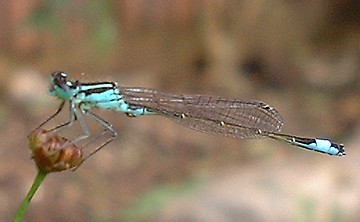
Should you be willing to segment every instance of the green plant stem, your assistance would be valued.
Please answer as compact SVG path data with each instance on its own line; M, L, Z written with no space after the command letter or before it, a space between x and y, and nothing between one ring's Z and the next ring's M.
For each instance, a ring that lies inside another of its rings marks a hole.
M29 191L18 209L16 213L15 217L13 221L15 222L19 222L23 220L22 219L30 203L32 198L42 182L45 178L47 174L48 173L41 170L38 170L38 172L34 181Z

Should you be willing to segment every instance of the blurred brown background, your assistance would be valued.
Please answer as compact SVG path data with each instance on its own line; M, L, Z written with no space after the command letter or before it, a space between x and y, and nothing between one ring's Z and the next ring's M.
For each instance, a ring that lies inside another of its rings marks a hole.
M35 196L25 217L26 221L354 221L360 217L359 141L360 137L358 122L360 110L359 78L360 30L360 2L353 0L304 0L300 1L272 0L239 1L233 0L191 0L55 1L18 0L14 1L0 1L0 98L0 213L1 221L10 221L37 172L27 145L27 134L56 110L59 101L47 94L49 73L59 70L67 71L73 80L90 81L115 81L124 86L141 86L177 93L220 95L226 97L263 100L275 107L284 117L284 132L301 136L324 136L345 144L348 156L333 157L299 149L271 140L238 140L206 135L184 128L168 120L158 117L129 118L119 113L100 111L96 113L110 121L119 133L118 139L92 157L75 172L54 173L48 176ZM65 111L63 120L69 117Z

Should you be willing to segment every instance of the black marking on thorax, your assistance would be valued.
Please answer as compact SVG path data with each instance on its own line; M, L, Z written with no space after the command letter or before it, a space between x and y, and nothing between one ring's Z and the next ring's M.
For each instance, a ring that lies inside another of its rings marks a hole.
M81 90L80 92L85 94L87 96L91 94L96 93L100 94L104 92L112 89L116 89L117 86L116 85L114 82L98 82L94 83L83 83L80 85L85 86L94 86L103 84L105 85L107 84L111 86L105 87L95 87L91 89Z

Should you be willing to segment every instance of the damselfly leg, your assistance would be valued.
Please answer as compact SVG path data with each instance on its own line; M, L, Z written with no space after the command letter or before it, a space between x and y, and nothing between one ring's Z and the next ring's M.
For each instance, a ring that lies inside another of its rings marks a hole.
M107 132L111 132L111 136L104 142L95 148L88 154L83 158L81 162L74 170L75 170L86 160L94 154L100 150L106 145L108 144L117 137L117 133L108 122L103 119L97 115L85 109L81 109L81 105L79 105L79 108L75 106L73 102L69 102L69 109L70 117L68 121L52 128L47 132L57 132L73 125L77 121L79 121L83 134L72 140L66 142L73 144L75 144L86 139L91 138L79 148L83 149L88 147L96 141L102 138ZM90 131L88 126L84 118L84 115L94 120L101 126L103 127L103 130L94 136L90 137ZM56 112L48 118L32 131L35 131L41 128L61 113L65 105L66 101L62 101L60 105ZM68 145L64 144L64 147Z

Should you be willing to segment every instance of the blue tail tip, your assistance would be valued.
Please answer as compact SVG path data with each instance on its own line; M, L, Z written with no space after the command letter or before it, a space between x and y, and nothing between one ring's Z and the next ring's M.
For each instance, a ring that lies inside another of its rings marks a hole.
M337 156L338 154L338 156L342 156L346 155L345 149L343 144L334 144L334 145L338 150Z

